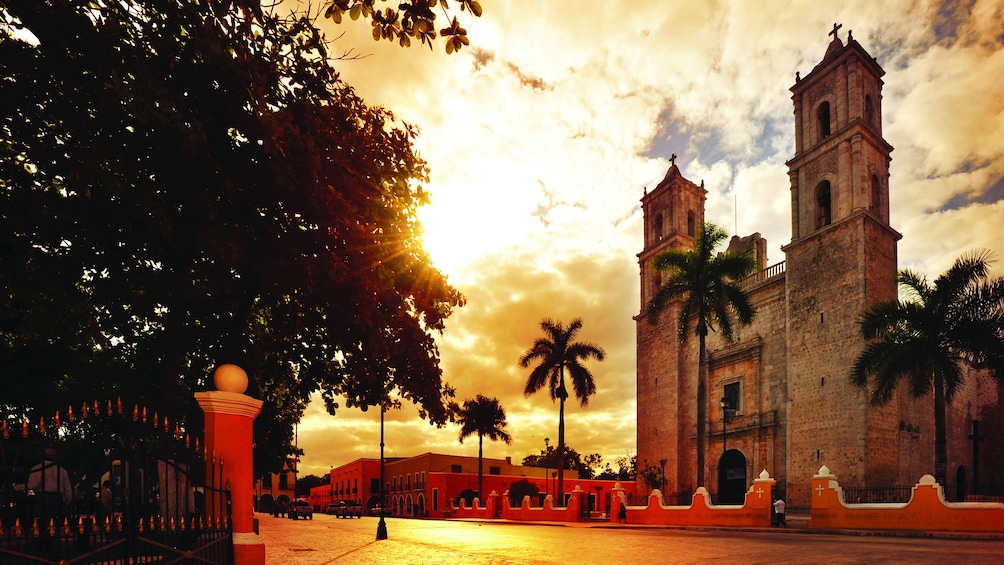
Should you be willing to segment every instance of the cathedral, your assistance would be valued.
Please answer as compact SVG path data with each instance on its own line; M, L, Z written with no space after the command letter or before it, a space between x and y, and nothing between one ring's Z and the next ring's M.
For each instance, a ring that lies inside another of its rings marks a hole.
M825 464L845 487L909 486L934 470L933 399L913 399L904 388L886 406L871 406L867 392L851 384L848 372L865 343L859 333L858 316L873 303L897 298L897 244L902 236L890 225L889 168L893 149L882 134L882 67L849 33L844 44L835 25L823 59L804 78L796 74L792 92L795 134L794 156L787 162L791 197L791 241L782 247L784 262L766 265L767 242L758 234L732 238L729 249L754 254L759 271L741 282L758 312L751 326L739 327L731 344L712 332L708 337L705 485L719 503L740 503L754 476L767 469L792 508L809 508L811 477ZM698 338L681 343L677 337L678 305L669 304L656 325L649 325L644 309L662 283L650 264L659 253L670 248L690 249L704 216L706 190L683 176L674 159L664 179L641 199L644 218L644 247L639 256L642 307L637 318L637 463L640 494L652 488L641 478L647 469L659 469L667 504L688 504L696 487ZM969 371L962 391L948 407L948 480L963 490L976 487L981 467L985 486L1002 481L986 450L979 462L979 419L996 412L998 389L983 373Z

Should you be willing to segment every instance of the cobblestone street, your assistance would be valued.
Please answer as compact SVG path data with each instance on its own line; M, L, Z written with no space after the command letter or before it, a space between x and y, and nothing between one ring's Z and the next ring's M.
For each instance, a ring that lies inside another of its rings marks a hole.
M376 564L438 565L449 564L477 565L612 564L627 565L710 562L754 564L763 563L811 563L844 564L867 563L955 564L976 563L987 565L1004 562L1004 539L933 538L921 536L899 537L846 534L814 534L798 528L786 530L689 530L610 524L534 524L396 519L387 518L389 540L375 541L377 517L346 520L316 513L313 520L296 521L259 514L260 535L266 546L266 560L269 565Z

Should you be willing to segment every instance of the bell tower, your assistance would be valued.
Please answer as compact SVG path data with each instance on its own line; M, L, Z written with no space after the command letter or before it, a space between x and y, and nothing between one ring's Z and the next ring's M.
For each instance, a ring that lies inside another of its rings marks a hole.
M704 215L707 192L702 184L698 185L684 178L675 162L676 154L671 157L671 165L664 178L652 191L647 191L641 200L644 225L644 249L638 254L641 289L640 313L635 317L637 346L637 461L639 473L654 466L664 473L666 494L683 491L690 492L695 488L694 430L691 413L695 411L693 387L697 366L691 351L678 341L677 327L679 304L669 304L656 325L649 325L645 308L661 286L662 281L651 265L658 254L669 249L691 249Z
M865 345L858 328L858 316L872 303L897 298L897 242L902 236L889 226L889 165L893 148L882 138L882 68L848 32L846 46L839 37L840 25L834 24L831 40L820 63L791 87L795 122L795 155L788 161L791 196L792 240L785 246L787 277L786 295L788 347L788 415L787 476L790 504L807 507L810 493L798 491L824 463L854 485L880 486L895 481L898 467L895 446L885 444L896 437L897 407L871 408L866 392L849 383L849 369Z

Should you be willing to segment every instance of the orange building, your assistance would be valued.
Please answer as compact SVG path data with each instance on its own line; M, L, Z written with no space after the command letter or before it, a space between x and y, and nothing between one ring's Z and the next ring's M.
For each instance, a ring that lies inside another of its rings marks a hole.
M254 494L257 511L268 513L272 511L276 503L290 504L295 498L295 493L298 458L291 457L286 459L280 472L269 474L257 480L254 486Z
M478 458L452 455L426 453L415 457L385 459L384 480L387 503L387 515L398 517L418 517L441 518L450 517L454 506L459 504L459 499L478 492ZM380 465L378 459L361 459L331 470L331 484L311 488L310 501L317 508L323 509L328 503L343 500L359 500L368 514L375 514L374 509L379 502ZM503 460L484 458L482 462L485 493L505 494L512 484L525 479L538 488L541 499L548 494L554 495L556 491L556 469L513 465L510 457ZM588 508L599 513L606 512L614 480L577 479L573 473L565 473L564 490L567 498L578 484L588 495ZM631 481L623 481L622 486L627 489L628 496L634 498L635 484Z

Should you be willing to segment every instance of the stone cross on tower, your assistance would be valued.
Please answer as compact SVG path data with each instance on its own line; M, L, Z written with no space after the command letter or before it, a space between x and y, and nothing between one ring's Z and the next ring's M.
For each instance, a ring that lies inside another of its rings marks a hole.
M673 153L671 156L670 160L671 162L671 166L675 166L675 161L677 158L677 154Z
M842 26L842 24L840 24L834 23L834 26L832 31L827 34L829 35L833 35L835 40L838 39L838 31Z

